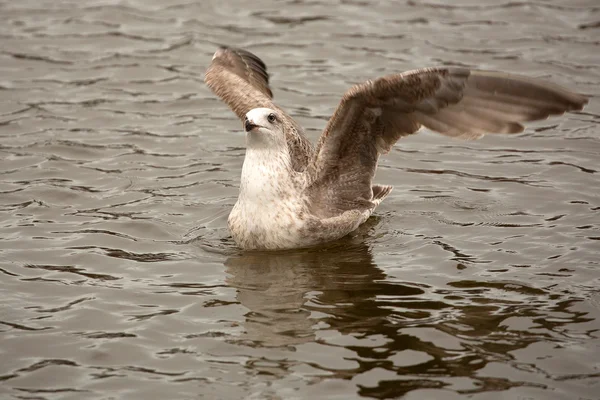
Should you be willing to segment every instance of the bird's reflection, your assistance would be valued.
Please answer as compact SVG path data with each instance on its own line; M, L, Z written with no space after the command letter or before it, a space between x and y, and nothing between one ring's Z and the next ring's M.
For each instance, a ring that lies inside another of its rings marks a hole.
M345 300L350 300L354 304L375 291L376 281L384 278L383 272L375 266L369 247L362 242L349 239L340 243L316 249L270 253L250 252L231 257L225 262L229 273L228 284L238 290L237 298L249 311L246 316L245 329L245 339L264 346L292 345L314 340L314 326L317 320L310 317L316 308L337 306Z
M374 263L371 251L364 239L367 229L377 221L371 221L355 235L326 246L309 249L280 252L246 252L229 258L226 262L229 285L238 289L237 299L250 310L246 316L246 338L264 346L291 345L314 340L314 326L319 319L309 317L322 307L328 314L349 296L353 299L350 303L355 304L370 292L375 290L376 281L384 279L385 275Z
M515 316L537 322L549 312L569 313L569 303L546 291L515 283L460 280L447 282L438 288L412 282L392 279L375 263L368 239L360 235L316 249L270 253L248 252L232 256L226 261L228 285L237 289L237 300L248 310L243 321L243 333L233 340L252 347L279 347L293 350L307 342L324 344L323 353L341 347L323 338L322 331L345 338L342 347L351 357L330 355L343 363L350 359L357 361L353 367L336 370L313 361L312 364L342 378L360 375L369 371L383 368L399 376L411 376L400 385L397 380L379 382L375 387L361 389L361 394L375 397L400 396L417 388L439 388L446 387L445 378L459 376L476 382L465 393L509 388L530 383L480 376L480 371L490 362L506 362L508 352L524 349L532 343L545 341L555 328L543 329L541 324L537 333L516 326L507 332ZM286 366L279 364L278 369L284 373ZM579 319L567 319L564 325ZM506 293L510 293L510 301L505 300Z
M374 220L353 236L326 246L312 249L282 252L249 252L230 257L226 262L228 277L228 284L238 290L237 300L250 311L246 315L244 339L261 346L293 345L314 340L316 325L331 327L342 333L373 333L390 323L389 318L392 312L389 307L381 307L377 300L378 296L392 296L397 299L408 299L424 293L422 288L412 284L386 282L386 275L374 262L371 249L364 239L369 226L378 222Z

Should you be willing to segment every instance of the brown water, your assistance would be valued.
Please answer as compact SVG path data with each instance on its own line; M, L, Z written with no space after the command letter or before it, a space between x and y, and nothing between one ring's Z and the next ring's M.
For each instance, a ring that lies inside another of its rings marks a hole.
M351 399L360 397L422 399L600 399L600 102L600 4L596 1L426 1L376 2L135 0L123 1L5 0L0 3L0 315L0 398L5 399ZM226 230L226 217L235 201L245 146L240 122L203 84L203 72L219 42L252 49L269 64L276 99L303 124L314 141L346 88L367 78L422 66L461 65L517 72L548 79L592 96L586 111L535 124L522 135L461 142L427 133L404 139L381 163L376 182L396 186L374 217L356 235L324 248L275 254L243 253L236 249Z

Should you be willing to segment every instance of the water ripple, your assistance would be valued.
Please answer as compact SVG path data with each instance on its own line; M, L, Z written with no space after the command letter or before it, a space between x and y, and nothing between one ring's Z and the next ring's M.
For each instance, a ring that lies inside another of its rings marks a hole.
M597 248L600 235L598 108L598 5L592 1L416 2L291 0L274 4L262 1L242 5L220 1L189 2L173 0L77 2L76 0L2 2L0 69L0 267L2 290L0 379L6 396L16 398L266 398L460 398L465 397L596 398L600 304ZM462 143L425 133L402 139L395 150L382 157L376 181L396 188L367 223L344 240L312 249L275 253L239 252L227 231L227 216L237 196L245 143L239 121L202 83L205 69L219 43L249 48L267 61L275 97L305 128L314 142L349 85L371 78L424 66L447 65L510 71L551 80L591 96L585 111L534 124L522 134Z

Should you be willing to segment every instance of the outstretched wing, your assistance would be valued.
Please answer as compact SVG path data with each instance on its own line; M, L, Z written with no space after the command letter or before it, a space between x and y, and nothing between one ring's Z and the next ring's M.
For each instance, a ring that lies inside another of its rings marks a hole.
M209 88L223 100L243 122L247 112L255 108L271 108L275 107L272 101L273 96L269 86L269 76L264 62L250 52L241 49L222 47L215 52L211 63L205 74L205 81Z
M312 155L312 148L308 140L304 137L302 128L284 111L273 103L271 90L269 86L269 77L266 66L262 60L255 55L245 50L223 46L215 52L211 63L205 74L205 81L209 88L227 104L242 121L244 121L246 113L255 108L268 108L279 111L284 117L288 125L286 131L288 145L292 159L292 167L298 171L303 171Z
M538 80L511 74L455 68L429 68L386 76L354 86L344 96L321 136L317 149L309 167L310 179L309 194L314 212L323 215L334 215L352 208L368 207L372 198L371 183L380 153L389 151L400 137L415 133L423 126L448 136L470 139L479 138L487 133L519 133L524 129L521 123L541 119L568 111L579 110L587 103L587 98L558 86Z

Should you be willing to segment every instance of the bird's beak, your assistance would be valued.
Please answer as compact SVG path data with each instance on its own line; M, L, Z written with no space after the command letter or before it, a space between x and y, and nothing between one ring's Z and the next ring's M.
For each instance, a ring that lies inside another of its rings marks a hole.
M246 118L244 123L244 127L246 132L250 132L253 129L259 126L257 125L252 122L247 118Z

